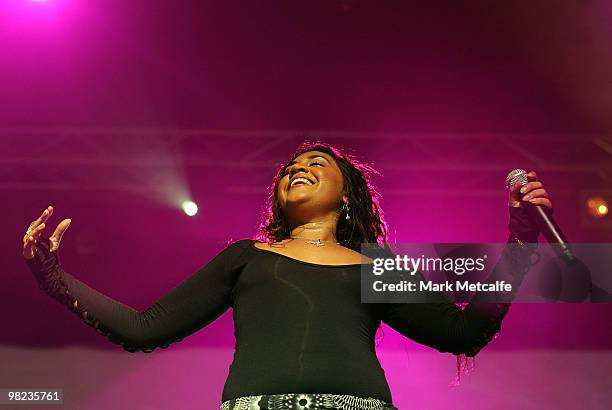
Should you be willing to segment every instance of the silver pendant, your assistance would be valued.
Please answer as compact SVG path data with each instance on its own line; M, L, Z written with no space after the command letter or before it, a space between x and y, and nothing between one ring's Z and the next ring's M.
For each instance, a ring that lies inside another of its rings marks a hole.
M318 246L322 246L326 245L319 239L315 240L307 240L306 243L311 244Z

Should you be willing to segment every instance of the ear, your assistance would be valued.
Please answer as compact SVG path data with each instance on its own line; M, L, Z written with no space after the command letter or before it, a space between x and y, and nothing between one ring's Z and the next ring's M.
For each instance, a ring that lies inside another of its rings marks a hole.
M343 204L348 204L349 200L348 196L347 195L343 195L342 198Z

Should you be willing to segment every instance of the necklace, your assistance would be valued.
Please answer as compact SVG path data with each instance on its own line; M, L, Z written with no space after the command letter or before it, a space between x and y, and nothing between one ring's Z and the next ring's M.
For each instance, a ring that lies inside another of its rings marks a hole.
M321 239L311 240L307 240L303 238L293 237L290 238L295 239L299 239L304 240L306 244L310 244L314 245L318 247L320 246L324 246L326 242L334 242L332 241L322 241ZM339 244L339 242L335 242L335 244Z

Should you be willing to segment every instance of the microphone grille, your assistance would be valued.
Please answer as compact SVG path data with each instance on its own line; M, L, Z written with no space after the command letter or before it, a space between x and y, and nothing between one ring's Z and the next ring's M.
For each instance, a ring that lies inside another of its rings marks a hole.
M525 170L521 169L514 169L507 175L506 182L506 187L509 189L514 186L517 182L521 184L519 185L524 185L528 183L527 173Z

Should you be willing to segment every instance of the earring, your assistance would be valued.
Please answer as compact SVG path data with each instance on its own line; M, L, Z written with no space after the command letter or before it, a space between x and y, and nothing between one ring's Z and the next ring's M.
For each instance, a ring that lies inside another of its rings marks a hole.
M345 219L348 220L350 219L350 214L349 216L350 208L347 203L344 203L341 210L342 211L346 212L346 214Z

